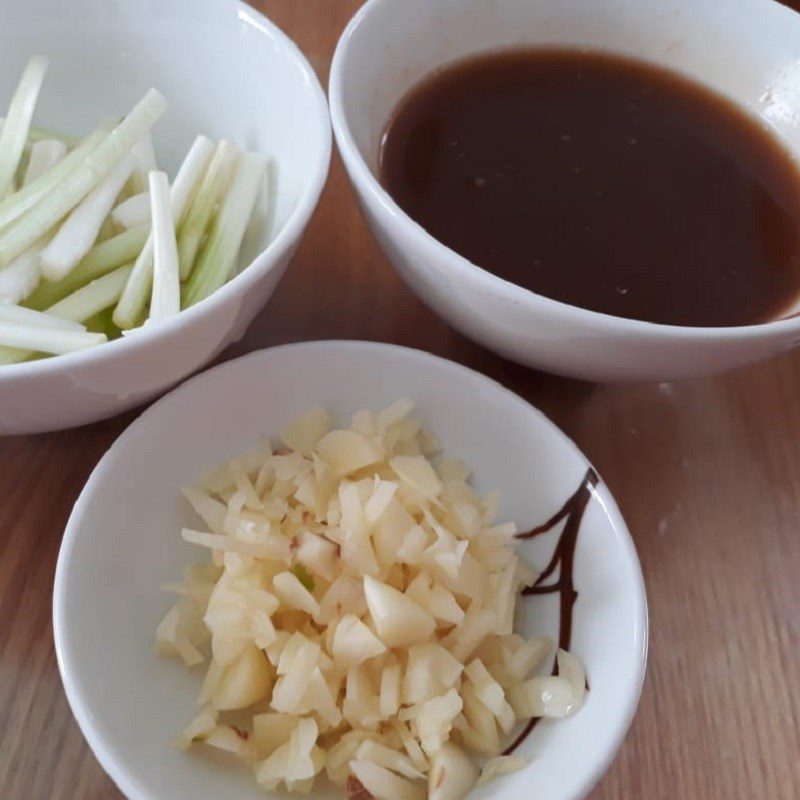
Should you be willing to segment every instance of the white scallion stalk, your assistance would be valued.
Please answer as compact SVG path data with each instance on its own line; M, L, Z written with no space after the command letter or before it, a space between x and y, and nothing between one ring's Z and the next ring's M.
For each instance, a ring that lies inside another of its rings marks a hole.
M132 268L126 265L88 284L47 309L49 315L75 322L85 322L96 314L114 305L118 300ZM39 351L50 352L38 347L28 347L24 345L0 347L0 365L18 363L29 359Z
M97 239L101 226L111 210L116 199L133 171L134 161L132 154L127 154L116 165L103 181L86 196L65 221L41 255L40 263L42 275L49 280L59 280L69 273L89 251Z
M152 137L148 134L139 141L131 150L135 160L135 165L131 181L134 191L141 193L147 191L149 184L149 172L158 170L158 167Z
M108 308L117 302L132 269L130 266L121 267L110 273L89 283L47 309L47 313L62 318L81 322Z
M27 143L32 144L40 141L56 139L63 142L68 147L75 147L79 142L81 138L58 131L39 127L31 126L28 133ZM5 124L5 118L0 116L0 134Z
M37 141L32 145L28 164L22 182L23 187L27 186L33 181L39 178L61 161L67 153L67 146L61 141L56 139Z
M183 306L188 307L206 298L227 281L233 271L247 225L262 187L268 159L260 154L248 152L241 157L235 177L224 199L190 279L185 286Z
M41 327L62 330L85 331L86 328L83 324L38 311L16 305L0 303L0 322L7 322L35 327Z
M18 363L25 361L35 355L34 351L8 347L0 345L0 366Z
M162 172L151 172L149 176L151 211L151 225L154 247L154 264L149 321L157 321L177 314L180 310L180 290L177 246L174 223L171 206L170 189L166 174Z
M36 353L33 351L9 347L0 345L0 366L18 363L25 361L32 357Z
M49 59L44 56L34 56L28 62L12 99L0 138L0 199L14 192L14 179L27 138L34 110L49 64Z
M202 181L195 192L180 229L178 245L181 280L186 280L191 273L200 247L214 212L231 181L236 160L239 154L238 148L226 141L221 141L217 147Z
M150 200L149 193L146 191L141 193L134 195L125 200L114 208L111 214L114 221L119 225L127 229L144 224L150 223Z
M162 115L166 107L164 97L152 88L145 96L104 140L84 159L83 163L62 181L54 186L51 193L0 232L0 265L6 264L26 249L74 208L97 184L101 182Z
M39 141L50 140L54 139L63 142L69 148L73 148L79 144L82 137L47 128L37 127L32 126L29 130L28 143L35 143Z
M130 263L135 260L149 236L151 226L149 224L130 229L95 246L65 278L57 282L43 281L26 299L26 306L38 310L44 310L78 289L119 267Z
M108 132L104 127L100 127L87 137L72 151L65 156L56 166L28 184L12 195L0 201L0 231L16 219L21 216L53 191L67 176L81 165L90 152L96 148L105 138Z
M109 215L107 216L101 226L96 239L96 245L112 237L117 233L117 227Z
M35 355L35 351L9 347L0 345L0 366L18 363L25 361Z
M113 315L113 321L120 329L127 330L136 325L143 313L150 293L153 270L153 239L151 233L134 265L132 272ZM194 189L200 180L214 150L214 144L206 136L198 136L193 143L180 168L171 188L171 206L176 227L180 225Z
M62 330L18 324L0 321L0 345L6 347L53 354L62 354L94 346L107 341L105 334L82 331Z
M18 303L25 299L35 290L41 279L39 264L40 246L35 246L26 251L4 267L0 269L0 297L6 298L13 303Z

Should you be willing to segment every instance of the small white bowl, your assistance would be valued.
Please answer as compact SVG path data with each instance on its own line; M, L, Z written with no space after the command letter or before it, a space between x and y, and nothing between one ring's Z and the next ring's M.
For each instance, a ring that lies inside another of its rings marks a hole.
M24 4L0 5L0 98L9 98L27 58L36 52L50 55L51 65L35 115L35 123L78 134L89 131L103 115L125 113L151 85L161 89L170 106L153 131L157 155L171 176L197 133L227 139L272 157L271 190L252 220L241 255L241 266L250 266L206 300L167 321L87 351L0 368L0 434L28 433L74 426L107 417L144 402L195 371L242 334L274 290L295 251L325 183L330 158L331 136L326 100L314 72L297 47L270 21L243 3L230 0L190 0L142 5L121 0L93 0L76 4L50 0L33 0Z
M374 234L400 274L420 297L459 331L510 359L555 373L594 380L634 380L669 379L727 370L789 349L800 341L800 317L736 328L697 328L660 325L592 312L543 297L488 273L437 241L400 209L376 178L380 139L390 114L407 91L429 73L446 64L475 53L519 46L571 46L623 53L668 67L709 85L761 117L795 154L800 154L800 15L770 0L606 0L494 0L369 0L354 17L341 37L332 65L329 95L335 136L349 175Z
M479 490L502 489L501 516L526 529L547 520L579 486L590 466L572 442L539 412L500 385L461 366L418 351L374 343L320 342L285 346L253 353L195 377L149 408L121 436L97 466L77 502L67 526L57 566L53 604L56 649L63 682L75 717L100 763L130 800L237 800L262 796L248 770L178 751L173 740L192 716L202 674L154 655L154 630L171 602L157 587L176 578L184 565L205 555L180 540L180 527L196 523L180 497L180 487L223 460L250 448L257 437L279 431L294 415L321 403L344 422L360 407L378 408L410 395L448 452L472 463ZM534 796L541 800L575 800L585 795L607 767L624 736L637 705L645 668L647 644L647 609L640 567L627 528L606 486L600 483L592 494L580 527L573 576L579 596L574 611L572 650L585 662L591 689L582 710L569 720L541 722L521 750L533 759L529 768L473 792L474 800ZM558 600L555 596L525 598L522 631L558 636ZM536 564L545 564L554 547L556 533L521 545ZM343 798L339 789L315 791L312 798Z

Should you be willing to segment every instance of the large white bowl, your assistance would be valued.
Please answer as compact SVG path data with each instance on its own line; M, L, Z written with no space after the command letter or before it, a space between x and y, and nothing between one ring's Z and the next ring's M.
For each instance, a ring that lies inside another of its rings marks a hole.
M406 395L412 397L447 451L472 463L480 490L502 489L502 518L515 519L524 530L548 519L580 485L590 465L574 444L539 412L500 385L461 366L418 351L386 345L352 342L322 342L284 346L251 354L195 377L149 408L115 443L93 472L70 517L59 557L54 588L54 625L57 656L67 696L80 727L103 767L131 800L240 800L264 796L247 770L176 750L173 739L194 714L201 674L154 655L154 630L171 602L157 587L179 575L182 566L205 555L180 540L180 527L196 523L180 496L180 487L223 460L250 448L258 436L280 430L294 415L322 402L344 423L359 407L380 407ZM573 576L579 596L575 608L572 648L586 664L591 689L584 707L572 719L540 723L521 751L534 759L526 770L493 783L469 796L476 799L536 797L540 800L573 800L584 796L609 764L631 721L641 689L647 649L647 612L641 572L628 530L606 486L600 483L591 495L579 533ZM524 598L523 632L558 635L558 613L556 596ZM535 563L545 564L554 548L555 534L522 545ZM341 791L316 791L314 798L342 798Z
M252 221L241 256L241 265L248 268L205 301L169 320L89 351L0 368L0 434L34 432L73 426L109 416L141 403L181 380L239 337L266 302L289 263L318 200L328 170L331 140L327 105L316 76L299 49L265 17L236 0L176 0L143 4L121 0L64 3L59 0L30 0L25 3L0 3L0 98L9 98L27 58L36 52L50 55L51 65L36 113L36 123L75 133L87 132L106 114L124 114L151 84L163 91L170 108L154 129L154 139L160 160L172 175L196 133L227 139L269 155L273 160L271 192Z
M477 52L523 45L576 46L618 52L666 66L706 83L759 115L796 154L800 154L800 15L770 0L532 0L369 0L351 21L340 39L332 65L329 94L334 132L349 175L372 230L399 273L430 307L464 334L511 359L555 373L596 380L668 379L726 370L792 348L800 337L800 317L739 328L699 328L668 326L623 319L577 308L533 293L490 274L438 242L399 208L376 179L380 139L390 114L402 96L426 74L448 63Z

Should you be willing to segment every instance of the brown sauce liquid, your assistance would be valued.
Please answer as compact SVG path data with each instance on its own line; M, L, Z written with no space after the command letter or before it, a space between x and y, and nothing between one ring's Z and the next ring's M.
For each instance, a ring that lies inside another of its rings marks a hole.
M618 316L676 325L733 326L768 321L789 310L800 291L800 174L796 163L775 136L741 108L705 87L657 67L623 57L569 50L518 50L464 60L427 78L402 101L387 126L381 150L381 181L400 207L437 239L484 269L537 293L574 305Z
M546 522L528 532L517 534L517 539L530 539L548 532L563 519L567 520L549 562L532 587L524 589L522 595L559 594L559 632L558 647L568 651L571 643L573 609L578 596L573 579L573 567L578 535L585 510L594 488L599 481L598 474L590 468L577 490L555 514ZM503 752L504 756L514 752L533 730L540 718L532 718L508 747ZM556 568L560 568L558 580L549 581ZM557 665L553 666L553 675L557 674Z

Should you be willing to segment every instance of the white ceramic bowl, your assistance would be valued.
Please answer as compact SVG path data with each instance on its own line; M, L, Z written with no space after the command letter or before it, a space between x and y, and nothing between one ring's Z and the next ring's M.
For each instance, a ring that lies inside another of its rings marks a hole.
M273 157L271 192L252 221L241 255L241 266L250 266L207 300L171 319L90 351L0 368L0 434L34 432L73 426L106 417L141 403L188 376L241 335L272 293L292 257L318 199L327 174L331 142L327 104L315 74L296 46L262 15L236 0L176 0L143 4L119 0L92 0L66 4L57 0L0 4L0 98L9 98L28 56L40 52L50 55L51 65L36 113L36 123L76 133L89 131L104 114L124 113L153 84L165 94L170 108L154 129L156 152L171 175L197 133L228 139Z
M435 240L399 208L376 179L379 143L389 115L405 93L425 75L447 63L478 52L524 45L575 46L612 51L648 60L696 78L750 109L778 134L795 154L800 154L800 15L769 0L605 0L494 0L368 0L343 33L333 61L329 92L334 133L349 175L374 234L402 277L433 310L464 334L511 359L555 373L596 380L668 379L726 370L792 348L800 337L800 317L738 328L694 328L659 325L587 311L534 294L486 272Z
M103 767L131 800L236 800L263 796L247 770L177 751L173 739L192 716L202 674L153 655L154 630L171 602L157 587L179 575L183 565L206 556L180 540L180 527L196 523L179 495L179 488L219 462L250 448L257 436L279 430L296 414L322 402L343 422L360 407L378 408L409 395L448 451L473 464L479 489L503 488L502 516L529 528L549 518L579 486L590 465L572 442L537 410L493 381L456 364L413 350L375 343L321 342L285 346L254 353L196 376L145 411L115 443L93 472L70 517L58 561L54 593L54 625L57 656L67 696L79 725ZM601 483L591 496L580 528L573 575L579 598L575 606L572 648L586 663L591 688L584 707L573 719L539 724L521 751L534 758L529 768L474 792L474 800L534 796L541 800L573 800L584 796L609 764L629 725L640 693L647 650L647 612L641 572L629 533L608 489ZM559 635L556 596L525 598L523 632ZM523 545L535 563L546 563L554 547L556 533ZM342 798L341 791L316 791L313 798Z

